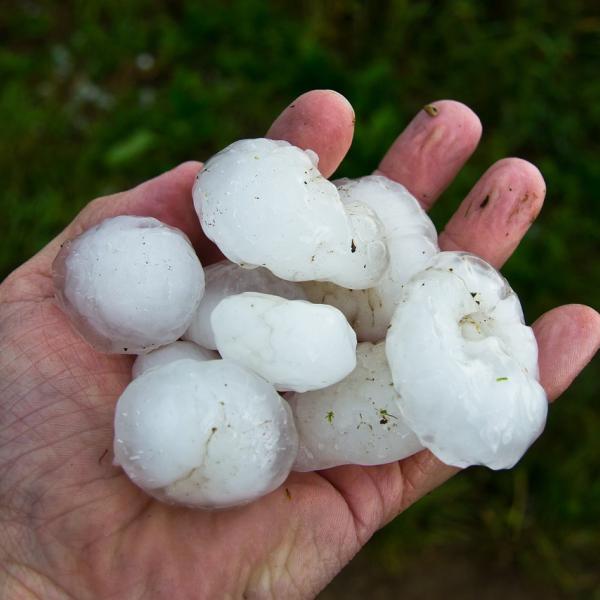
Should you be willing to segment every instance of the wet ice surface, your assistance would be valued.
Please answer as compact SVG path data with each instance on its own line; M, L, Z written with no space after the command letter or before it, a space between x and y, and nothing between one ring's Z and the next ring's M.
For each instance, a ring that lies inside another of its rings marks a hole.
M188 329L184 334L184 338L210 349L216 349L210 318L212 311L221 300L229 296L245 292L258 292L271 294L292 300L302 299L306 301L306 295L299 284L280 279L264 268L245 269L227 260L224 260L204 268L206 282L204 295Z
M380 280L371 289L350 289L325 282L308 282L302 285L311 301L330 304L338 308L344 313L355 330L359 341L379 341L384 339L404 283L416 273L422 270L439 251L435 227L416 199L401 185L381 175L372 175L353 180L342 179L335 182L345 205L359 202L369 207L378 217L384 228L384 238L389 254L389 263Z
M357 348L357 365L353 372L337 384L315 391L290 395L289 400L295 419L299 437L299 450L293 469L297 471L314 471L344 464L377 465L399 460L411 455L423 448L417 438L404 422L398 406L398 394L394 388L386 357L384 344L360 343Z
M538 381L537 344L531 329L524 325L520 303L506 280L484 261L467 253L441 252L427 270L415 276L404 288L386 340L386 350L403 417L422 443L447 464L463 467L481 463L493 469L511 468L543 430L547 412L547 396Z
M236 141L211 158L197 177L193 192L195 207L206 235L217 244L227 258L240 265L265 266L277 276L290 281L328 280L350 287L369 287L378 281L388 262L387 250L379 236L382 226L372 211L365 207L348 214L335 186L320 174L317 167L318 156L313 151L305 151L286 142L262 139Z
M230 361L218 360L202 362L184 359L147 371L128 386L118 401L115 416L115 461L123 467L133 483L160 499L194 507L219 508L246 503L277 488L287 477L297 451L297 435L289 406L266 381Z
M132 377L135 379L148 370L162 366L172 362L186 358L200 361L214 360L220 358L217 352L203 348L191 342L185 341L177 341L161 347L146 354L139 355L134 362L132 369Z
M54 282L58 301L82 336L101 352L139 354L177 340L188 327L204 291L204 276L201 264L186 236L178 230L149 217L118 216L104 221L64 244L53 265Z
M356 363L356 336L341 312L330 306L313 304L300 300L287 300L276 296L251 292L227 297L213 310L211 319L217 347L221 355L244 365L274 384L278 390L304 391L325 387L340 380L352 371Z

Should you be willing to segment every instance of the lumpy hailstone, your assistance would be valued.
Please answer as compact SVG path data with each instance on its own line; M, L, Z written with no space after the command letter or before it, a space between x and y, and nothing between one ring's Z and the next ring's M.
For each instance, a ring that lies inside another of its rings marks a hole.
M204 291L204 276L202 267L187 237L180 231L150 217L119 216L104 221L63 245L53 265L54 281L58 301L83 337L99 351L114 353L140 354L177 340L188 327Z
M185 341L177 341L145 354L139 355L134 362L132 369L132 377L135 379L148 370L162 366L177 360L190 359L200 361L214 360L220 358L216 352L201 347L191 342Z
M353 372L340 382L327 388L301 394L293 394L289 398L299 435L299 452L292 470L307 471L319 470L345 464L375 465L387 463L402 459L415 453L423 448L416 436L404 422L398 406L398 395L394 389L383 342L378 344L362 343L357 346L357 365Z
M456 252L441 252L427 270L415 276L404 288L386 340L386 350L403 417L425 446L444 462L460 468L479 463L494 469L511 468L543 430L547 412L547 398L538 380L537 345L532 330L524 324L523 314L518 299L506 280L491 266L475 256Z
M382 225L369 206L355 207L348 212L341 201L336 187L322 176L317 169L318 156L310 150L305 151L286 142L262 139L236 141L211 158L198 175L193 190L194 204L205 234L215 242L228 259L243 266L264 266L281 278L292 281L327 280L349 287L369 287L378 281L388 262L387 249L382 239Z
M193 507L218 508L247 503L277 488L287 477L297 451L297 435L289 407L267 382L240 366L225 360L201 362L187 359L174 362L146 372L128 386L118 401L115 416L115 462L121 465L134 483L159 499Z
M306 301L306 295L299 284L280 279L264 268L245 269L227 260L223 260L205 268L205 293L195 313L189 328L184 335L184 339L192 341L203 347L216 350L216 346L210 318L212 312L219 302L229 296L245 292L258 292L271 294L292 300L302 299Z
M435 227L416 199L401 185L381 175L373 175L353 180L343 179L336 182L342 201L347 206L357 203L367 206L377 215L384 228L384 239L389 251L389 263L379 282L369 289L348 289L331 283L311 282L302 285L311 301L326 303L337 307L344 313L355 330L359 341L379 341L384 339L404 283L416 273L424 269L430 261L439 251Z
M221 355L248 367L272 383L280 390L305 391L325 387L341 380L354 369L356 362L356 335L340 311L330 306L313 304L300 300L288 300L271 295L249 292L225 298L213 311L211 319L217 347Z

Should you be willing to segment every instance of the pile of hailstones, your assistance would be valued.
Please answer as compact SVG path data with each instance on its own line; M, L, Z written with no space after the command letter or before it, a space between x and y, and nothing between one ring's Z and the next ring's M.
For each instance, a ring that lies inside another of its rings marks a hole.
M519 300L505 279L491 265L468 253L438 251L436 230L414 197L402 186L380 175L330 182L318 172L316 154L277 140L238 140L208 161L196 179L192 197L204 232L228 259L203 268L185 234L150 217L122 216L106 220L64 245L53 266L58 302L85 339L101 352L136 354L132 379L116 405L114 458L133 482L161 501L212 509L246 503L277 489L291 471L312 471L345 464L374 465L400 460L428 447L444 463L461 467L480 463L494 469L512 468L543 429L547 410L546 396L538 381L537 346L531 329L525 325Z

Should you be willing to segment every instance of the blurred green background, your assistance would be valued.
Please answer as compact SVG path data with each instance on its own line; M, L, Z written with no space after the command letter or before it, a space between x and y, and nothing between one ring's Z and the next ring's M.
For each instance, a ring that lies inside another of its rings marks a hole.
M338 175L356 176L373 170L386 147L420 107L431 99L454 98L469 104L485 123L482 145L433 211L433 219L440 228L477 177L494 161L511 154L536 162L546 178L548 193L545 209L504 271L520 295L529 321L558 303L582 302L599 307L600 81L598 77L600 17L596 3L577 0L561 3L528 1L382 2L143 1L139 0L61 2L22 0L3 5L0 18L0 279L52 238L92 197L129 187L187 159L202 159L237 138L261 136L271 121L296 95L312 88L333 88L348 96L357 113L355 143ZM391 598L402 593L404 598L600 597L600 379L591 366L552 410L547 432L517 469L499 474L473 468L434 493L383 530L323 594L322 598Z

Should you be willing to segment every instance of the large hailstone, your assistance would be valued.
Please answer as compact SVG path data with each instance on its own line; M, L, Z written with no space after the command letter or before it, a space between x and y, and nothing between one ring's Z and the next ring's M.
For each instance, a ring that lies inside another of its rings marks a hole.
M187 237L180 231L150 217L119 216L104 221L63 245L53 264L54 283L59 304L70 318L81 335L98 350L111 353L140 354L174 341L180 337L189 326L204 291L204 274L200 263Z
M346 206L360 203L370 208L384 225L384 237L389 253L389 263L379 282L369 289L351 289L326 282L306 282L303 286L310 300L335 306L343 312L355 330L359 341L379 341L385 338L386 332L397 304L403 285L415 274L425 268L429 262L439 251L435 227L416 199L401 185L381 175L372 175L353 180L341 179L336 182L342 200Z
M382 237L382 225L372 210L367 206L345 208L334 185L323 177L317 169L318 156L310 150L305 151L286 142L262 139L236 141L211 158L197 177L193 190L194 204L205 233L216 244L228 259L243 266L264 266L279 277L292 281L327 280L352 288L368 288L378 281L388 262L388 252Z
M422 443L444 462L459 467L480 464L496 469L512 467L543 430L547 412L546 394L538 381L537 344L531 329L524 324L523 313L517 297L507 282L493 267L473 255L457 252L441 252L428 269L414 277L405 285L386 340L386 350L403 417Z
M177 341L145 354L138 355L132 367L132 376L134 379L138 377L148 370L159 367L178 360L189 359L200 361L214 360L219 358L218 353L201 347L189 341Z
M304 391L326 387L342 379L354 369L356 362L356 335L340 311L330 306L313 304L300 300L289 300L271 295L249 292L227 297L212 311L211 320L218 351L222 356L245 366L262 376L280 390Z
M280 279L264 268L245 269L227 260L223 260L205 268L205 292L196 312L188 329L183 336L185 340L190 340L203 347L216 350L216 345L210 319L213 310L221 300L231 295L247 292L257 292L268 293L292 300L306 300L306 296L300 284Z
M225 360L203 361L184 359L148 371L129 384L117 402L115 417L115 462L120 465L135 484L159 499L193 507L220 508L247 503L277 488L287 477L297 451L297 435L289 406L267 382L240 366Z
M404 422L397 403L399 395L394 390L383 342L378 344L362 343L357 346L357 365L353 372L337 384L320 390L291 395L288 399L292 408L299 436L299 451L293 467L294 471L314 471L345 464L374 465L389 463L410 456L423 448L416 436Z

